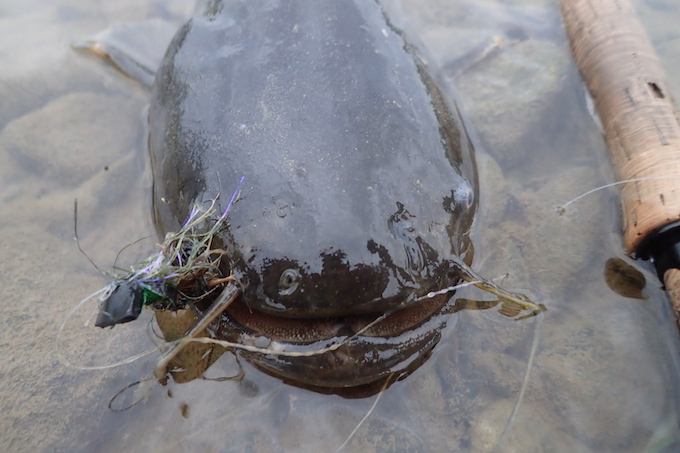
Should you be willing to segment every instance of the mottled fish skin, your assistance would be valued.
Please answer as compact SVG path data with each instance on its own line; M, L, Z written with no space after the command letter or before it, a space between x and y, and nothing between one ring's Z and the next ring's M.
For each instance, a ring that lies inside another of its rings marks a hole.
M388 21L379 5L371 0L288 0L284 1L218 0L183 26L172 41L155 80L149 114L156 218L161 233L178 230L194 202L231 194L241 177L245 177L239 200L231 207L228 229L218 237L234 262L232 269L242 287L246 304L253 310L284 317L310 318L379 312L412 304L419 296L452 284L449 257L456 254L469 264L473 258L469 233L477 206L477 176L470 143L454 105L445 103L410 43Z

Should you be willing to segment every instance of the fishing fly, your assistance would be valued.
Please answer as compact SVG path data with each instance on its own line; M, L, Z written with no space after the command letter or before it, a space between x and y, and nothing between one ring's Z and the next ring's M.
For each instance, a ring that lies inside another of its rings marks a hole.
M128 273L114 279L103 289L99 298L101 305L95 325L99 327L109 327L137 319L145 306L157 310L178 310L183 308L189 303L195 302L220 293L226 284L233 279L226 254L223 250L213 248L213 238L226 227L226 222L230 209L238 197L243 181L242 177L225 210L219 216L216 205L218 197L209 202L207 206L195 204L181 228L176 232L167 233L159 251L133 267Z

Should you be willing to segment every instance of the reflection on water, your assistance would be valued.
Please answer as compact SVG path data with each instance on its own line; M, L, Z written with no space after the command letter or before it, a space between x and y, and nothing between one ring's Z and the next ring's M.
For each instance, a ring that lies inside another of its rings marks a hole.
M482 204L475 231L476 270L492 278L509 272L505 285L529 294L549 308L541 317L515 322L491 310L461 311L450 321L430 359L405 380L393 383L343 451L492 451L501 439L500 451L678 451L677 383L680 370L677 334L666 299L649 267L629 261L622 251L616 194L602 192L583 199L558 216L555 207L613 178L602 139L587 113L582 86L570 61L555 5L549 0L404 1L394 7L397 22L418 36L458 90L465 114L475 126L479 155ZM72 237L74 197L79 199L79 230L83 247L104 268L128 242L148 236L152 238L127 249L121 260L127 265L149 254L153 247L145 123L147 91L100 62L69 50L69 42L98 32L115 22L159 18L176 20L192 11L184 2L137 1L33 0L0 6L0 159L1 209L0 400L0 448L4 451L335 451L370 410L374 398L350 399L311 392L284 384L225 353L206 371L209 378L233 376L243 367L246 376L240 381L195 380L132 390L143 402L122 413L107 410L108 401L120 390L152 373L155 353L130 364L94 372L67 367L56 357L55 340L59 327L77 301L102 286L105 280L78 252ZM142 321L103 332L82 328L90 313L83 308L66 325L63 344L65 360L87 366L111 364L155 346ZM680 50L680 38L673 30L680 11L674 0L648 0L638 5L670 74L679 74L672 56ZM604 276L617 270L635 276L627 290L639 295L639 271L646 282L643 299L610 289ZM521 385L532 356L526 389ZM680 76L670 83L680 93ZM484 296L471 292L459 295L476 299Z

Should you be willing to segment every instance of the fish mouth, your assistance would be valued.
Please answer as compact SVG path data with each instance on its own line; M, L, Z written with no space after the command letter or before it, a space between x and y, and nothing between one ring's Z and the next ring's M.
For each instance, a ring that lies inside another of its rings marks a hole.
M393 373L403 373L437 343L447 319L447 305L450 295L441 294L388 313L376 313L351 316L314 318L284 318L250 309L241 296L232 303L213 326L213 334L216 338L268 350L264 352L242 351L243 356L256 366L266 372L296 383L316 387L353 387L368 384Z

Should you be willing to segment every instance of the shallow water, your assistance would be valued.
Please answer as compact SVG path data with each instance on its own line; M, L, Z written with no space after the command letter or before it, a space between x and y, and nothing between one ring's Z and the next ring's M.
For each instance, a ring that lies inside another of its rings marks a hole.
M649 266L627 260L622 248L616 191L600 192L571 205L562 216L554 214L555 207L613 178L603 141L586 108L585 94L569 56L556 5L547 0L407 0L391 6L396 22L423 43L456 90L478 151L482 199L475 227L475 269L491 278L508 273L503 286L526 293L549 308L537 318L514 322L494 310L464 311L452 317L430 359L406 379L391 386L342 451L593 451L677 451L680 440L679 407L680 346L668 302ZM62 338L64 361L58 359L55 342L60 325L77 302L107 282L78 251L73 238L73 199L78 198L78 226L82 246L99 265L108 269L121 249L136 239L154 236L150 206L150 178L146 152L146 90L98 60L71 50L68 43L94 34L117 22L161 18L175 22L193 10L182 1L133 1L36 0L0 5L0 248L3 258L0 267L0 451L336 451L372 407L376 397L351 399L296 389L241 362L246 376L242 382L198 380L132 389L125 396L142 402L120 413L106 407L117 392L152 373L156 353L112 369L82 370L64 365L65 361L87 366L109 364L154 347L144 320L104 331L82 328L90 312L83 308L66 324ZM662 56L676 93L680 92L678 65L680 9L673 0L646 0L637 6ZM641 270L647 282L642 300L616 295L604 281L606 262L616 256ZM152 238L126 249L119 262L128 265L153 251ZM230 376L239 370L231 354L226 354L206 373L210 377ZM528 384L519 405L522 383L529 364ZM456 297L489 298L472 290Z

